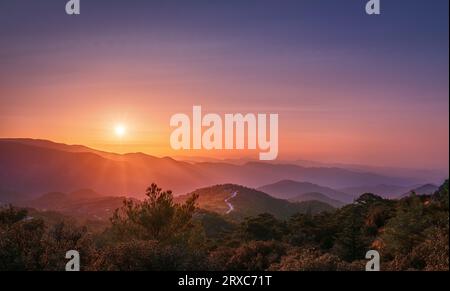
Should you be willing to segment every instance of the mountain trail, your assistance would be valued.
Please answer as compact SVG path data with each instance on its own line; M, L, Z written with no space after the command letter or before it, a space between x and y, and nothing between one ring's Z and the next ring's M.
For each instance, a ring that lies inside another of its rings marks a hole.
M231 196L224 200L227 205L228 205L229 209L226 213L227 214L231 213L234 209L234 207L229 201L237 196L238 192L236 191L234 192L233 192Z

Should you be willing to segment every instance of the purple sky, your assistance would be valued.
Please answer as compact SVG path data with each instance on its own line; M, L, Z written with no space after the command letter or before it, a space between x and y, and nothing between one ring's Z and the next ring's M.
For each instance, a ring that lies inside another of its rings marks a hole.
M173 154L168 147L170 130L169 119L172 114L182 112L189 113L195 103L210 112L272 112L280 114L280 157L287 158L426 168L433 167L448 169L449 135L448 0L420 1L403 0L382 1L382 16L367 16L364 12L365 1L306 0L302 1L275 0L217 1L196 0L172 1L105 0L83 1L81 16L64 15L64 1L9 0L0 2L0 137L28 137L45 138L68 143L81 143L102 149L118 151L142 151L158 155ZM130 132L127 140L118 143L111 134L111 127L118 121L126 123Z

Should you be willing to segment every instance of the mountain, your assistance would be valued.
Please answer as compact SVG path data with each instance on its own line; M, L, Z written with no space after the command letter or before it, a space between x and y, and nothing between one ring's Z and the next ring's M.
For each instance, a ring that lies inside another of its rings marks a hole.
M258 190L262 191L271 195L278 198L285 199L289 200L297 197L300 195L310 193L320 193L327 196L333 200L349 203L353 202L353 197L343 192L338 191L331 188L317 185L312 183L306 182L301 182L290 180L283 180L273 184L269 184L258 188Z
M42 211L53 211L76 218L105 221L109 219L114 211L116 209L122 206L125 197L110 197L101 195L89 189L84 189L69 193L55 192L47 193L35 199L20 203L20 206L33 208Z
M360 196L365 193L370 193L387 198L394 198L401 194L405 193L410 187L391 185L380 184L380 185L371 186L367 186L351 187L339 189L339 190L349 194L356 198Z
M117 154L99 151L83 146L76 146L54 143L49 141L26 139L0 139L0 184L2 188L36 197L42 193L49 192L70 192L75 189L88 188L115 196L130 196L142 198L145 190L153 181L164 189L171 189L177 195L214 184L223 184L230 183L256 187L265 183L273 183L285 179L307 181L332 188L367 185L388 184L411 185L415 184L413 179L390 177L369 173L355 172L338 168L311 168L288 164L276 164L260 162L247 162L243 164L234 164L222 162L187 162L177 161L168 157L159 158L141 153ZM318 192L335 199L326 192L313 190L306 192Z
M430 181L434 183L441 183L449 174L449 168L435 169L423 169L405 168L397 167L375 166L356 164L334 163L327 163L311 161L301 160L297 160L290 163L297 165L308 167L332 167L350 170L360 172L366 172L388 176L416 178L417 184L423 183L425 181Z
M426 184L419 187L413 189L399 196L402 198L410 196L413 191L416 195L431 195L435 193L435 192L439 190L439 187L433 184Z
M74 191L69 194L69 197L73 199L89 199L100 198L104 197L103 195L98 193L91 189L80 189L75 191Z
M142 196L146 188L153 182L157 182L160 186L177 191L187 191L202 183L206 178L188 163L178 162L169 158L157 158L139 153L122 155L97 153L90 150L82 152L66 150L64 146L56 148L45 143L38 145L22 141L0 140L0 185L7 189L13 189L17 192L28 193L36 197L41 193L50 192L69 192L75 189L85 188L96 189L103 193L110 193L115 196Z
M346 203L333 199L332 199L325 195L321 193L313 192L309 193L307 193L301 194L290 199L288 201L295 202L318 201L328 204L336 208L339 208L345 205Z
M275 164L259 162L249 162L241 166L218 163L204 163L196 164L207 169L212 170L214 174L220 177L231 177L230 181L236 184L246 185L252 187L257 187L263 184L275 183L281 180L293 180L304 181L332 188L344 187L362 185L366 183L370 185L380 184L375 181L397 181L402 184L409 180L399 179L392 177L387 177L369 173L360 173L338 168L310 168L298 166L290 164Z
M26 194L17 191L6 189L4 189L0 188L0 206L5 205L11 204L15 204L30 199L30 196Z
M423 169L407 168L383 166L374 166L358 164L336 163L329 163L306 160L283 160L279 159L274 161L266 161L266 163L275 164L288 164L300 166L306 168L337 168L349 170L354 172L378 174L379 175L393 177L401 177L416 180L415 184L421 184L428 182L439 184L447 177L449 172L448 168L434 169ZM201 162L223 162L238 165L243 165L249 162L257 162L257 159L251 158L237 158L221 159L198 156L181 156L173 156L174 159L183 161L196 163Z
M287 218L296 213L318 213L326 211L333 211L333 207L325 203L317 201L311 201L298 203L294 203L284 200L275 198L263 192L242 186L231 184L225 184L200 189L196 190L191 193L178 197L177 201L182 202L195 193L199 195L198 202L198 207L205 210L215 212L224 215L228 215L234 218L243 218L247 216L254 216L263 213L269 213L281 219Z

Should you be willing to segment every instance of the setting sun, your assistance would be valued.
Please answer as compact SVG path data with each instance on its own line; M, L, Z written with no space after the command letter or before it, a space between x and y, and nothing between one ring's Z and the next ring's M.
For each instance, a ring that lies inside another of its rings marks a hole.
M118 125L116 125L115 130L115 134L119 137L123 137L126 133L126 127L124 125L120 124Z

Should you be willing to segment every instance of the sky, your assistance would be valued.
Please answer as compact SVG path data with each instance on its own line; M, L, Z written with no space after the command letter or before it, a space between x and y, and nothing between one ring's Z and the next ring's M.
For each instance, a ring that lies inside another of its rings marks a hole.
M173 151L170 147L170 117L177 113L192 114L192 105L201 105L205 113L279 113L279 135L280 159L296 159L403 167L448 169L449 153L449 85L448 0L410 0L382 1L382 15L369 17L365 12L365 0L212 0L81 0L81 15L69 16L64 12L65 1L1 0L0 5L0 137L33 137L73 144L82 144L104 150L118 152L143 152L157 156L194 155L221 157L239 157L252 153L238 152ZM114 130L120 123L127 129L121 138Z

